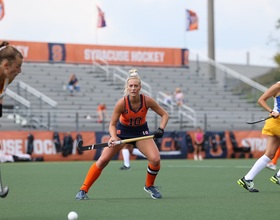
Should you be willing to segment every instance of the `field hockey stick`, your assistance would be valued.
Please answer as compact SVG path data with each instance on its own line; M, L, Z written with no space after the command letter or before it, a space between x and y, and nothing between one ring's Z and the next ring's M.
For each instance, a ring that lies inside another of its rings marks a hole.
M261 120L253 121L246 121L247 124L254 124L265 121L268 119L273 118L273 116L268 116L268 117L260 119Z
M104 143L102 143L90 145L83 146L83 141L81 141L83 140L79 141L77 146L79 150L84 151L96 149L103 148L108 146L108 142ZM149 139L154 138L154 135L149 135L151 136L146 136L134 138L126 139L122 140L114 141L114 144L117 145L122 144L129 143L141 140Z
M1 198L5 198L7 195L9 191L8 185L7 187L6 185L3 189L1 174L1 169L0 171L0 196Z

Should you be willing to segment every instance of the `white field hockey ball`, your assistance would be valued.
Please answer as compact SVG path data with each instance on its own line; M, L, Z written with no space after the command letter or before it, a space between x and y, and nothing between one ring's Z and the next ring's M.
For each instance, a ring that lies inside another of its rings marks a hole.
M74 211L70 211L72 212L69 212L68 216L68 220L77 220L78 218L78 214Z

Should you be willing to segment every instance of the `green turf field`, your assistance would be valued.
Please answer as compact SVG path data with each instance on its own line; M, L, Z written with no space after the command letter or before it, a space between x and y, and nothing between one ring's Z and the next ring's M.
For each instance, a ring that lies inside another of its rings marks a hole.
M67 219L67 214L72 210L77 212L80 220L102 219L119 220L181 219L278 219L280 187L270 182L269 178L275 173L265 168L255 179L255 186L261 191L257 193L249 193L235 182L247 172L255 160L245 159L222 159L200 161L184 160L162 160L162 166L155 185L160 186L160 192L164 195L162 200L154 200L143 189L147 164L145 160L132 161L132 169L127 171L119 171L122 161L112 161L95 184L88 193L90 200L82 201L76 201L75 196L92 162L39 162L11 163L1 164L2 177L3 185L8 185L11 190L5 199L0 198L0 220L12 220L16 219L25 220L29 219L44 220L60 220Z

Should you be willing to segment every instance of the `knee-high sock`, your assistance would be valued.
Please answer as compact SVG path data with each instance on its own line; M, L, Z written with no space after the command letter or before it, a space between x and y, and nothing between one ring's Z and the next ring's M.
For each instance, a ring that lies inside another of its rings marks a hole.
M126 167L130 167L130 153L128 149L122 149L122 152L124 164Z
M280 154L280 148L279 146L278 150L277 150L275 155L271 162L272 163L275 165L277 165L277 162L279 158Z
M266 167L267 163L268 163L272 160L270 158L265 155L264 155L258 159L250 170L245 176L245 180L253 180L254 178L262 169Z
M144 158L145 158L147 157L138 150L140 149L134 148L132 152L132 154L136 156L140 156Z
M149 163L147 168L147 172L145 186L148 187L153 186L154 184L154 182L158 173L160 169L160 165L155 167L156 166L154 166Z
M83 191L88 192L90 187L91 187L93 183L97 180L100 175L102 171L102 169L98 168L95 162L90 168L85 179L81 188L79 189L81 190L85 190Z

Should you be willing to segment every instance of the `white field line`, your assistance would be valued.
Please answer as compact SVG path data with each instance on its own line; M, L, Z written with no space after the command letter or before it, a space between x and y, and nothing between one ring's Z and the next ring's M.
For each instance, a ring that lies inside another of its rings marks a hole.
M224 166L208 165L168 165L165 167L172 168L220 168L224 169L222 168L228 168L226 169L230 168L245 169L245 168L247 169L253 167L251 166L232 166L234 167L230 166Z

